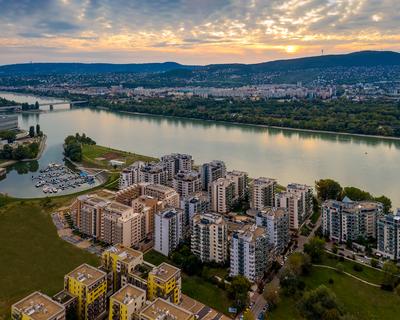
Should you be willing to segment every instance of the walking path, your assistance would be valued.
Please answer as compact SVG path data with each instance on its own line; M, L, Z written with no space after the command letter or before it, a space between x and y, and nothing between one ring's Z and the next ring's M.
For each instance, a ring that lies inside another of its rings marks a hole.
M342 271L334 267L328 266L326 265L312 264L313 267L317 267L329 269L334 270L340 273L346 274L346 275L351 277L359 281L371 286L380 288L380 285L378 285L374 283L372 283L357 277L357 276L354 275L344 271Z

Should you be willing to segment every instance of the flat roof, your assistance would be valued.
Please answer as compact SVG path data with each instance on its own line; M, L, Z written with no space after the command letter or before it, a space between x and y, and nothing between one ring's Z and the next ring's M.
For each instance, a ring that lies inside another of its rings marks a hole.
M65 312L65 308L60 304L53 300L49 297L39 292L35 292L21 300L13 305L14 309L15 308L24 314L35 320L44 320L49 319L61 312Z
M121 303L121 304L128 305L131 303L140 296L146 296L146 291L130 284L127 284L122 288L110 297Z
M66 275L67 276L75 279L85 285L90 285L94 283L100 279L106 276L106 273L94 267L87 264L83 264L78 267Z
M139 257L143 257L143 252L126 247L125 247L119 244L106 249L108 250L105 251L108 251L117 255L121 261L128 263L132 262L134 260Z
M169 302L164 300L159 297L148 306L142 310L141 315L142 315L149 319L156 319L161 320L165 318L180 320L185 320L189 319L193 317L193 313Z
M153 268L153 269L150 273L155 276L164 281L166 281L168 280L176 274L180 272L180 269L169 264L165 262L163 262L157 267Z

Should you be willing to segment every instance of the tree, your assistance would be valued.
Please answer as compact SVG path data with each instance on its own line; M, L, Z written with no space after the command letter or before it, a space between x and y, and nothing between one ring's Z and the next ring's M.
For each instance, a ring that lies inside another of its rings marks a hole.
M383 273L382 286L385 289L393 290L397 285L399 281L399 277L400 273L398 268L394 262L390 261L386 261L383 265L382 269Z
M298 276L306 274L310 273L309 272L311 267L311 263L310 258L309 256L303 253L297 252L295 252L288 257L286 264L286 268L288 268L294 275Z
M30 126L29 131L29 135L32 139L35 135L35 131L34 126Z
M298 305L298 308L301 314L307 319L314 319L339 320L341 315L336 296L332 291L325 286L321 285L315 289L305 292Z
M290 269L286 268L285 268L281 274L279 279L280 281L280 285L282 289L282 292L287 296L291 296L295 295L297 291L303 291L305 286L304 282L299 279L299 277L294 274Z
M315 182L315 187L317 192L317 196L320 200L324 201L329 199L340 200L342 193L342 188L339 183L331 179L322 179L320 180Z
M310 256L311 260L313 263L320 262L325 249L325 240L321 238L317 237L313 237L309 242L304 245L304 252L308 254Z
M251 311L249 309L247 310L243 313L243 320L255 320L253 315Z
M36 101L35 104L34 109L38 110L40 106L39 105L38 101Z
M263 296L269 305L269 306L274 307L278 304L280 300L279 291L279 286L275 283L269 282L265 287L263 292Z
M235 276L232 280L230 285L227 289L228 294L231 299L235 302L235 306L239 309L237 310L243 310L243 309L248 303L249 298L248 293L249 289L250 291L251 284L248 280L248 279L243 276L239 275L240 276Z
M337 272L339 273L343 273L344 271L344 265L342 263L338 262L335 267Z
M346 196L354 201L372 200L373 199L372 195L368 192L367 192L355 187L345 187L343 190L342 198Z
M379 264L377 259L372 258L370 262L370 263L372 267L377 268Z
M38 136L42 135L41 130L41 128L39 124L36 124L36 133Z
M0 134L0 138L3 139L7 140L8 143L11 143L15 141L16 137L16 132L14 131L10 131L10 130L8 131L1 131Z
M383 204L384 208L384 214L388 214L390 211L392 207L392 203L390 199L387 197L383 195L379 197L376 197L374 200L379 202Z

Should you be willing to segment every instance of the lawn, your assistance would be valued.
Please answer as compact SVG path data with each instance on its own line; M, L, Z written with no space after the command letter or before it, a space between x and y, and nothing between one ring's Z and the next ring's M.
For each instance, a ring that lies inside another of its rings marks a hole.
M400 297L392 293L370 286L348 276L332 270L313 267L310 276L303 277L307 289L312 289L317 287L322 284L327 286L336 294L338 301L341 305L344 311L350 313L357 319L363 320L394 319L398 318L400 311ZM290 298L282 296L282 299L277 308L270 315L270 319L276 320L291 319L302 319L295 308L297 299ZM329 279L333 279L333 284L329 284Z
M158 160L155 158L146 156L128 152L97 145L82 145L82 161L83 165L92 167L103 168L111 168L111 165L109 163L110 160L117 160L124 161L128 166L136 161L143 161L148 162Z
M59 238L50 216L51 208L44 208L44 200L23 200L3 199L0 203L0 255L1 259L0 268L0 319L8 319L11 304L34 291L39 290L47 294L52 295L63 289L63 279L64 275L80 264L85 262L96 266L100 264L97 257L88 253L69 244ZM68 197L58 197L50 201L53 206L63 205L72 198Z
M318 220L321 214L320 210L315 211L311 216L310 219L313 224L315 224Z
M144 255L144 260L156 266L160 265L162 262L166 262L172 264L172 263L167 257L160 253L154 250L148 250Z

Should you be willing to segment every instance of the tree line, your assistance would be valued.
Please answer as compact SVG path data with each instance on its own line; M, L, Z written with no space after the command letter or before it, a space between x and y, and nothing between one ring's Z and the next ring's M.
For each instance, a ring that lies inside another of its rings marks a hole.
M74 135L70 135L65 138L64 143L64 155L73 161L80 162L82 161L82 145L86 144L89 145L95 145L96 143L94 140L89 137L84 133L81 136L78 132Z

